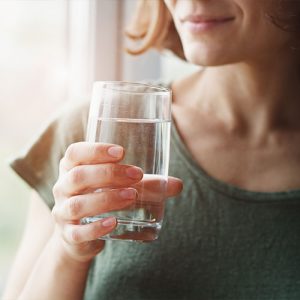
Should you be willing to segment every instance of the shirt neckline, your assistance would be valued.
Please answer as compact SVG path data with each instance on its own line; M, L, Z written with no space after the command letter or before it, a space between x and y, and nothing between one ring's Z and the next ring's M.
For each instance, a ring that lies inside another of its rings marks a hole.
M171 129L173 140L176 144L179 155L184 159L188 166L190 171L192 171L199 179L204 181L214 190L222 194L234 199L238 200L264 203L265 202L279 201L296 200L300 200L300 189L294 189L282 191L274 192L263 192L253 191L247 190L231 184L224 182L211 176L207 174L201 166L195 160L190 152L186 146L179 133L173 115L172 117L172 124Z

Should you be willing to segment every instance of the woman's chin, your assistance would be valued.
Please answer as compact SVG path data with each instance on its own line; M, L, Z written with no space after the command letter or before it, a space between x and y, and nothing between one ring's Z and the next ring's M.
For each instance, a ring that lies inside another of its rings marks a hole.
M218 49L213 49L201 47L197 47L197 49L193 48L194 49L184 49L185 56L187 61L193 64L205 67L214 66L220 66L228 64L234 63L240 60L231 56L226 54L224 50Z

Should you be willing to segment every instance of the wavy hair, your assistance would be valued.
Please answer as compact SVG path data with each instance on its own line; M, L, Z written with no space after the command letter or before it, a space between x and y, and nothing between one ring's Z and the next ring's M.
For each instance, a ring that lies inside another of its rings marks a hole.
M127 52L133 55L138 55L144 53L150 48L155 48L159 50L168 49L175 53L178 56L185 59L182 45L171 15L163 0L138 0L135 12L130 23L125 31L125 35L133 42L134 46L126 49Z

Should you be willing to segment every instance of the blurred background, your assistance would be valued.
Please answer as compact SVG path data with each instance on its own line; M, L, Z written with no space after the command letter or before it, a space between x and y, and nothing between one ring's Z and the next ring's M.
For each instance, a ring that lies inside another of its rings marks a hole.
M132 81L161 78L169 81L192 71L195 67L187 64L170 54L162 54L152 51L138 57L131 57L124 52L125 39L123 32L135 6L136 0L0 0L0 135L1 141L0 156L0 297L22 233L28 205L29 187L12 172L8 165L9 160L23 147L28 143L49 117L67 101L76 101L89 98L93 81L98 80L121 80Z

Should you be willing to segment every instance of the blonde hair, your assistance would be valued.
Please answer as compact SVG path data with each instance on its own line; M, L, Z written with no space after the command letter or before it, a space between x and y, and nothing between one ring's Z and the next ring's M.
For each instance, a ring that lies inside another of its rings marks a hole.
M159 50L166 49L170 50L182 59L185 59L181 42L170 13L163 0L138 0L135 12L129 25L125 31L126 36L133 42L134 46L125 49L127 52L133 55L139 55L151 48L155 48Z

